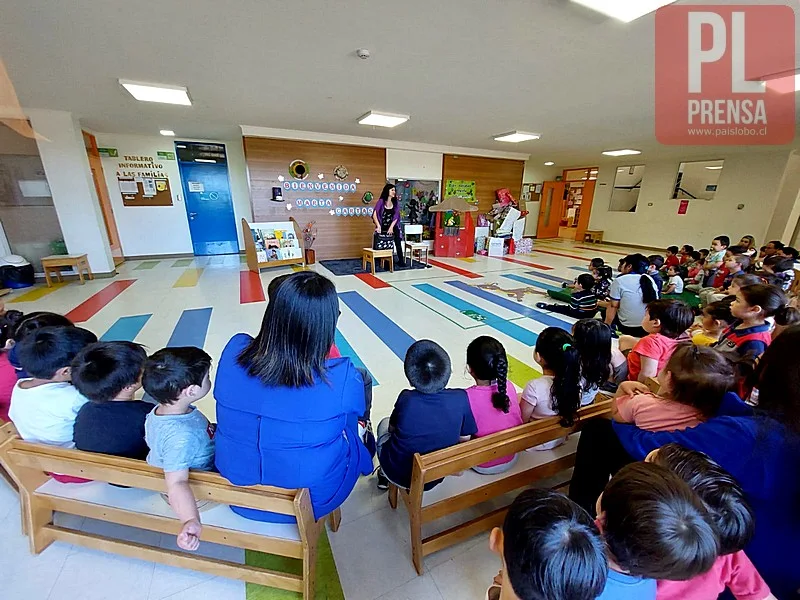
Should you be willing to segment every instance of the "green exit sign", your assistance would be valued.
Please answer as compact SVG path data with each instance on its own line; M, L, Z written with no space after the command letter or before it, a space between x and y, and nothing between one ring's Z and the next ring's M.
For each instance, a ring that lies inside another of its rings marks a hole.
M157 151L157 156L159 159L166 160L175 160L175 153L171 152L163 152L159 151L158 153Z

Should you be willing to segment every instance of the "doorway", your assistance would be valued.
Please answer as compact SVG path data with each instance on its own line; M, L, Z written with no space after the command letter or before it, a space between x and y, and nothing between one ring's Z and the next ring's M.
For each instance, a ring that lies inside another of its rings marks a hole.
M560 225L564 202L564 195L566 190L566 186L565 182L557 181L546 181L543 185L542 190L538 224L537 231L537 238L542 239L559 237Z
M218 144L191 142L176 142L175 146L181 178L194 254L201 255L235 254L239 252L238 240L228 174L227 158L224 144Z
M542 189L537 236L539 238L560 238L582 242L588 227L598 171L597 167L580 168L564 170L561 179L557 181L544 182Z
M95 136L85 131L82 131L92 176L108 237L110 250L115 266L125 263L119 235L107 186Z

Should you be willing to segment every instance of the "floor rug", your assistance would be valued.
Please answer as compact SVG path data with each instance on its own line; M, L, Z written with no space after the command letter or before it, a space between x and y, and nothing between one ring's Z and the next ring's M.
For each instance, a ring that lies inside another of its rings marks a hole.
M334 560L327 534L327 529L323 528L318 542L317 551L316 589L315 600L344 600L344 595ZM301 574L301 561L296 559L267 554L255 551L245 550L245 564L297 575ZM298 600L302 599L302 594L294 592L247 583L246 588L246 600Z
M362 259L340 259L338 260L324 260L320 262L323 266L337 276L353 275L359 273L369 272L369 264L366 272L362 267ZM405 267L400 267L395 260L394 271L401 271L413 269L418 269L431 268L415 260L412 268L407 261ZM376 273L381 272L389 272L389 268L383 268L382 261L378 260L375 269Z

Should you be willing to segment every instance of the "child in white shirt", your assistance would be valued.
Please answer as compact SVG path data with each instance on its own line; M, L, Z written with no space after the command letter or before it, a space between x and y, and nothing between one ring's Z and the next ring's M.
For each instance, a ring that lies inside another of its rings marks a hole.
M32 377L19 380L12 391L9 416L23 440L73 448L73 431L75 419L80 408L88 401L71 383L71 362L83 348L97 341L95 334L83 328L71 327L44 327L29 335L16 346L18 358L22 367Z
M670 266L667 271L668 279L663 294L682 294L684 290L684 282L679 273L679 267L674 266Z

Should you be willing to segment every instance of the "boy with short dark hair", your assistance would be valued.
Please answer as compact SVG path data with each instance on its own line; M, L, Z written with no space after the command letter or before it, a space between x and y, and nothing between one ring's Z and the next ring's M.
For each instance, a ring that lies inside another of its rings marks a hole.
M685 581L707 572L712 568L719 552L719 543L715 526L707 509L689 486L674 473L664 467L650 463L632 463L622 468L609 482L597 502L597 522L607 545L609 570L606 587L597 600L654 600L656 596L656 580Z
M578 288L571 294L568 306L556 304L538 303L535 306L540 309L558 313L573 317L577 319L590 318L594 317L598 307L598 299L593 290L596 283L595 277L587 273L579 276L577 279Z
M604 589L608 570L603 541L595 524L587 512L562 494L547 489L530 489L521 493L510 506L502 527L492 529L489 540L490 548L502 558L502 587L492 586L487 596L488 600L594 600Z
M134 394L142 387L141 380L147 354L141 345L125 341L112 341L93 344L82 350L72 362L72 383L90 401L83 406L77 416L74 429L74 440L76 449L143 460L147 457L148 449L145 439L145 420L149 412L154 408L152 404L134 399Z
M378 456L381 466L378 472L378 489L387 489L389 481L407 489L410 485L414 453L424 454L445 448L468 439L478 431L465 389L445 389L451 374L451 361L445 350L432 340L420 340L410 346L405 357L404 368L407 379L414 389L402 391L399 395L391 416L382 420L378 426L377 433ZM440 482L436 481L426 485L429 489Z
M711 284L714 275L719 268L722 267L727 249L731 243L729 237L722 235L717 237L712 240L711 248L704 265L704 270L706 274L706 278L703 284L707 286Z
M660 295L664 282L660 272L665 263L663 256L653 254L647 257L649 262L648 273L647 273L654 281L657 289Z
M800 255L800 251L793 247L789 246L785 246L780 252L783 256L791 258L795 263Z
M147 416L145 423L145 438L150 451L147 457L147 463L164 470L169 502L183 525L177 537L177 545L186 550L196 550L199 546L199 540L202 529L197 504L188 482L189 469L210 471L214 469L215 448L213 439L215 428L193 404L207 395L211 388L210 374L211 358L207 353L197 347L176 347L159 350L146 360L142 381L144 390L160 403Z
M712 302L721 300L731 294L728 291L734 278L744 274L750 265L750 258L743 254L734 254L730 248L726 254L724 265L725 274L720 286L706 288L699 290L700 304L701 307L706 306Z
M679 267L681 260L680 255L680 250L678 246L673 245L666 248L666 254L665 267L669 268L671 266Z
M9 416L14 423L21 438L25 440L69 448L74 448L73 430L76 417L80 409L88 400L71 384L71 364L76 355L86 346L97 341L95 334L83 328L61 326L57 327L44 327L31 333L15 346L20 364L31 377L18 380L12 392Z

